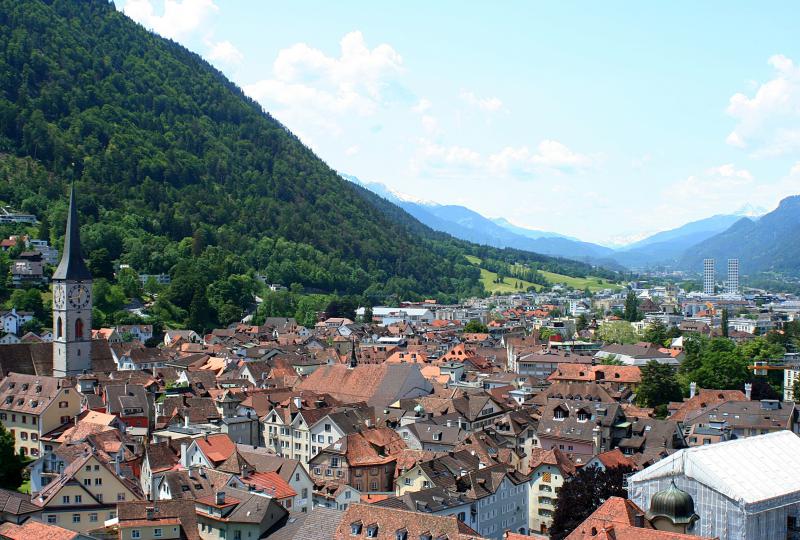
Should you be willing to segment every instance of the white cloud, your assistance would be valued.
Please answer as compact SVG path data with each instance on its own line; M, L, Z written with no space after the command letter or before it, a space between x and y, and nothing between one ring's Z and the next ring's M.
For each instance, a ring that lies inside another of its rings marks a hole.
M214 44L208 54L208 58L213 61L220 61L227 64L238 64L242 62L244 55L229 41L221 41Z
M424 113L429 110L432 106L431 101L426 98L421 98L417 103L417 104L412 107L412 111L420 114Z
M489 166L496 171L509 171L516 170L530 173L546 169L556 170L564 172L584 169L592 166L593 160L590 156L572 151L564 144L554 140L542 140L534 152L526 146L518 147L507 147L489 157Z
M495 112L501 110L503 106L503 102L497 97L492 97L482 98L477 96L471 91L462 90L459 97L468 104L481 110L489 112Z
M793 165L793 166L790 171L790 175L793 176L800 176L800 160Z
M547 167L558 168L581 168L590 166L592 160L588 156L574 152L562 143L552 140L544 140L539 144L537 153L532 158L533 162Z
M430 134L434 134L439 132L439 127L438 120L434 117L430 115L422 115L421 120L422 126L426 133Z
M765 157L783 155L800 150L800 131L797 127L800 116L800 68L789 58L783 55L773 55L767 62L776 70L772 79L757 86L754 96L750 97L741 92L733 95L730 99L726 112L737 120L737 124L726 139L727 144L741 148L754 148L754 157Z
M390 45L382 44L372 49L368 49L361 31L347 33L340 41L340 55L334 58L304 43L299 43L280 51L273 64L273 77L245 86L246 92L267 107L281 106L292 109L303 108L314 109L324 114L353 112L362 116L372 116L380 106L384 105L402 69L402 58Z
M733 164L725 164L720 166L711 168L706 171L706 174L711 177L717 177L731 180L735 183L740 184L745 184L753 181L753 176L747 169L736 169Z
M475 175L484 177L505 178L515 177L524 180L546 173L554 173L559 174L575 172L591 167L594 162L593 158L573 151L558 141L542 140L534 151L526 146L515 147L509 146L486 156L476 150L462 146L437 144L423 137L419 141L417 153L412 161L412 170L419 171L426 168L444 177L453 176L466 170Z
M422 156L429 159L430 163L462 166L477 167L482 165L482 159L480 153L469 148L456 145L445 146L434 143L426 139L420 139L420 148Z
M125 14L149 29L163 36L177 41L186 37L203 26L210 16L219 9L213 0L164 0L164 6L162 15L157 14L152 0L128 0L122 10Z
M664 188L661 195L662 204L655 209L654 214L669 213L677 222L703 218L718 213L731 213L737 208L741 207L743 203L751 201L752 196L758 186L753 174L746 169L740 169L731 164L725 164L710 168L699 174L689 176Z
M348 156L353 156L359 153L360 149L359 145L354 145L349 147L345 150L345 154Z

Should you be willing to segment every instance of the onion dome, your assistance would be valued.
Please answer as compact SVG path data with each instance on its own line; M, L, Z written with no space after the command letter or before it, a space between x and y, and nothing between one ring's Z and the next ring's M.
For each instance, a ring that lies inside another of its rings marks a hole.
M694 502L690 494L678 488L673 479L670 486L665 490L658 492L652 497L649 510L646 514L647 520L652 520L658 518L664 518L670 521L674 525L686 525L690 526L700 518L695 512L694 507Z

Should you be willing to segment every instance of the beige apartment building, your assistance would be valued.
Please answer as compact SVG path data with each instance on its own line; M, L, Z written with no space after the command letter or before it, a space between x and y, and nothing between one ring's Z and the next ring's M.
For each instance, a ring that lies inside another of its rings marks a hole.
M40 440L41 436L72 420L80 412L81 398L75 387L70 385L66 379L14 373L10 373L0 384L0 421L13 434L15 441L15 450L23 455L38 458L41 453Z
M104 521L116 518L117 502L141 500L140 489L136 483L119 475L112 467L98 459L96 455L88 453L70 463L61 475L42 490L31 502L42 509L42 521L78 532L85 532L102 526Z

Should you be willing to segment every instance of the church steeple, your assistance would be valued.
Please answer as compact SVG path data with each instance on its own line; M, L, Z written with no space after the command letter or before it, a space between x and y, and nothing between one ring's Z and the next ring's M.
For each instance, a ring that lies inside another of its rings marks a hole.
M61 260L53 276L53 376L60 377L77 375L91 370L92 276L83 259L80 245L79 228L74 185L71 187L69 210L65 234L64 249Z
M63 253L60 262L53 275L53 280L91 280L92 276L85 264L82 254L80 242L79 224L76 205L74 184L71 186L69 208L66 229Z
M356 342L355 338L351 338L351 357L349 363L349 369L354 369L358 364L357 356L356 351Z

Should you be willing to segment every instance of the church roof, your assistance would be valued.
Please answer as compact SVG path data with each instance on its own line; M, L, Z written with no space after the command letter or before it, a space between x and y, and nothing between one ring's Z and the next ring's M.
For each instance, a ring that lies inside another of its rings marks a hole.
M61 260L52 277L55 280L91 280L92 276L90 272L86 266L81 252L79 223L76 206L74 184L71 188L68 218L67 221L63 254Z

